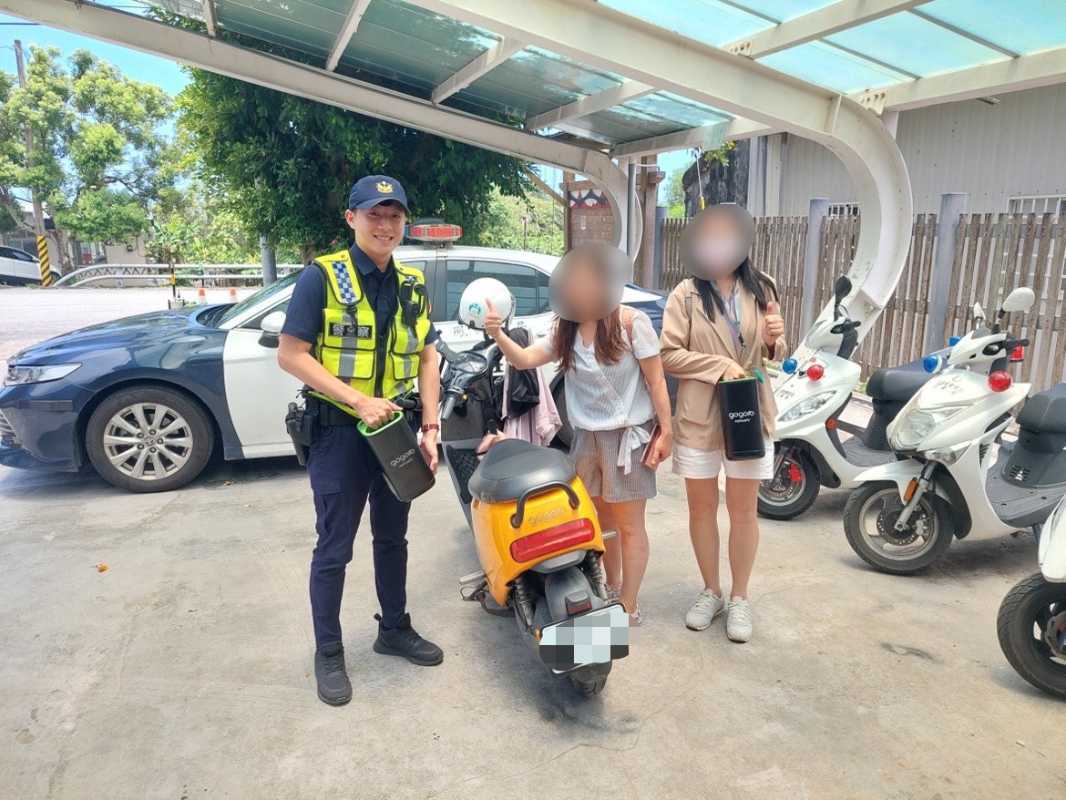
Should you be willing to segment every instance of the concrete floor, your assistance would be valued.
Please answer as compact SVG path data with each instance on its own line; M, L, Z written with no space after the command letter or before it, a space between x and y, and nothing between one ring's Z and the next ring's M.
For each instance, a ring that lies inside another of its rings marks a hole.
M354 701L339 710L315 698L306 581L314 521L306 476L291 459L213 465L195 484L174 493L125 495L94 477L0 471L0 798L467 798L471 797L778 798L1061 798L1066 780L1066 706L1039 694L1015 675L998 650L994 623L999 601L1014 582L1035 569L1035 547L1028 537L956 543L940 565L921 577L895 578L870 571L849 551L840 526L844 494L827 493L796 523L765 523L753 591L757 633L743 647L726 641L721 620L701 634L685 630L681 617L701 585L689 547L683 484L665 471L648 513L653 552L641 600L648 622L633 633L632 654L616 664L602 697L584 701L548 674L518 637L513 623L458 599L455 579L476 567L473 547L448 481L442 480L412 511L409 595L414 624L447 652L444 665L429 670L372 653L375 606L368 529L357 540L343 615ZM1 313L0 348L13 330Z

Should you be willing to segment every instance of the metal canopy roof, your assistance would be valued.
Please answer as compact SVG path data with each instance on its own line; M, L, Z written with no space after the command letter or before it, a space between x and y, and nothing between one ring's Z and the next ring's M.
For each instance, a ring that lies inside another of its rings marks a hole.
M891 296L906 261L912 218L911 184L899 149L879 113L1066 81L1066 2L1055 0L589 0L159 0L177 13L205 21L206 35L169 27L145 18L80 0L0 0L0 10L152 53L240 79L588 176L609 195L618 243L632 252L640 237L641 218L622 162L637 155L784 130L817 141L842 159L863 210L863 223L850 274L854 288L847 304L852 317L869 324ZM284 56L263 53L250 39L285 48Z
M726 126L736 115L527 42L451 16L445 4L397 0L162 0L163 4L184 15L214 22L212 26L293 50L314 64L422 99L555 137L562 133L604 145L621 156L690 145L717 145L725 134L740 137L767 131L759 126ZM783 73L854 97L877 113L1066 80L1066 3L1058 0L670 0L598 0L601 5L698 42L748 57Z

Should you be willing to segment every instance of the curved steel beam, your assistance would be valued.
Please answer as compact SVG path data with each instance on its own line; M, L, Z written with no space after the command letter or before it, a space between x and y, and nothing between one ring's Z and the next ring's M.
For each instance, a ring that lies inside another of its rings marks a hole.
M89 3L74 3L67 0L0 0L0 11L170 59L202 69L427 132L536 163L546 164L585 175L609 196L615 225L615 245L625 251L627 242L626 219L627 176L605 153L542 137L452 109L439 108L428 102L309 66L226 43L193 32L181 30L135 15ZM634 225L637 242L642 234L642 220L637 218Z
M525 0L521 3L501 3L496 0L406 0L414 4L505 36L520 34L527 42L583 63L713 106L779 130L789 131L825 145L842 160L853 182L862 211L862 226L850 275L854 288L848 304L852 317L864 321L859 334L865 334L892 294L904 268L911 236L912 201L909 177L899 149L878 118L851 99L775 71L756 62L692 40L588 0Z

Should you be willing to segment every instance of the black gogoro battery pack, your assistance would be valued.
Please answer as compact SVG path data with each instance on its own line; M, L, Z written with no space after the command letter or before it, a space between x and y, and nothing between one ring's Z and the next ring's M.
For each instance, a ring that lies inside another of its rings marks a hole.
M357 429L363 435L382 468L386 483L400 502L409 502L429 490L435 484L434 476L422 455L415 435L402 412L398 412L391 421L375 429L368 428L362 420L357 423Z
M765 444L763 435L758 390L759 382L755 377L718 382L721 417L726 456L730 460L751 460L763 458L765 454Z

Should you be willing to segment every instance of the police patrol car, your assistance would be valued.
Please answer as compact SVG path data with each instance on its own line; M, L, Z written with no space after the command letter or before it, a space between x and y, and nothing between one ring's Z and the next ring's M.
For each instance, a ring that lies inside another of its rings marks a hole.
M296 397L300 382L277 367L276 344L296 278L295 272L236 304L201 306L148 313L85 328L34 345L11 358L0 396L0 465L74 471L89 462L106 481L131 491L148 492L173 489L190 482L202 471L216 447L227 460L290 455L295 451L283 424L287 404ZM432 305L431 317L445 342L455 349L468 349L483 335L456 322L458 303L465 286L478 277L497 277L509 287L516 298L516 322L538 337L549 333L553 316L549 307L548 280L558 258L526 252L475 247L438 246L459 237L452 225L411 226L411 235L438 245L398 248L395 258L424 271ZM631 285L626 288L622 302L643 309L660 329L665 298ZM558 375L553 384L556 399L562 404L562 384Z

